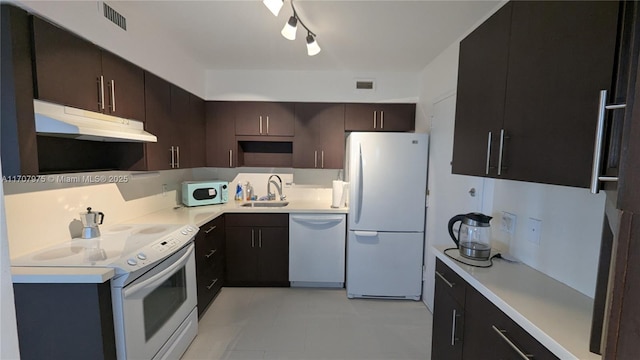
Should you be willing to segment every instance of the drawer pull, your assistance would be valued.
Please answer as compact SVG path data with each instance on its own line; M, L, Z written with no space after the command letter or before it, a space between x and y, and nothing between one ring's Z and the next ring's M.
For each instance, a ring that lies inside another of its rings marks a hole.
M210 227L209 229L204 232L207 234L208 234L215 229L216 229L217 226L213 225L215 226Z
M455 283L453 283L447 280L440 272L436 271L436 275L442 279L450 288L453 288L455 285Z
M210 285L208 286L207 287L208 290L212 290L210 289L217 283L218 279L216 279L218 278L214 279Z
M534 356L529 354L526 354L519 349L505 334L508 331L499 329L494 325L492 325L493 330L520 356L522 360L529 360L534 358Z
M206 258L209 258L214 255L217 251L217 249L212 249L209 254L205 255Z

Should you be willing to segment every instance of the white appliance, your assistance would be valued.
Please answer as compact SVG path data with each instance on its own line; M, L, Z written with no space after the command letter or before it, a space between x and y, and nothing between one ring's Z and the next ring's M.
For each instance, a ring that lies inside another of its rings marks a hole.
M411 133L351 133L347 139L346 173L349 181L349 206L346 269L346 289L349 298L387 298L420 300L421 291L424 239L424 229L428 149L428 135Z
M345 252L346 214L291 214L289 220L289 280L292 287L334 287L343 288L345 280Z
M151 224L122 224L101 227L101 236L93 239L76 239L31 253L11 260L12 266L108 267L115 269L115 276L111 281L116 347L118 359L177 359L183 354L197 333L197 303L194 246L193 239L198 231L198 227L191 225Z

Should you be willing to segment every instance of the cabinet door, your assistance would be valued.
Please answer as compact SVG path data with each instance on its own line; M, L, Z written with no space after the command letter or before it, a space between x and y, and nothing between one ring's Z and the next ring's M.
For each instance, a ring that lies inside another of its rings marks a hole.
M205 108L205 101L197 96L190 94L189 99L189 109L190 113L189 120L189 158L186 164L190 168L206 166L206 131Z
M145 72L145 113L146 118L145 127L147 131L157 136L158 140L156 143L149 143L145 144L147 164L147 170L162 170L171 169L172 154L171 151L173 132L171 114L171 84L164 80L148 72Z
M436 276L433 318L432 345L432 358L437 359L458 360L462 359L463 343L462 337L464 333L464 309L453 297L446 289L447 285L440 279Z
M345 105L345 131L375 131L377 126L377 118L374 119L375 106L371 104L366 104L350 103ZM375 121L375 127L373 126Z
M171 146L174 146L174 168L188 168L191 155L190 153L191 131L190 127L192 123L190 119L191 113L189 103L189 98L190 94L186 91L174 85L171 85L171 120L169 125L172 130Z
M224 278L225 258L225 241L224 218L219 217L202 226L195 240L196 264L196 273L198 288L198 313L200 317L203 314L209 304L223 285Z
M105 113L111 115L141 121L145 121L144 94L144 71L135 65L107 51L102 51L102 72L104 80L104 87L106 103Z
M293 144L293 168L342 168L344 160L344 105L329 103L296 103L295 108L296 115L295 134Z
M411 131L415 129L415 104L383 104L377 107L377 111L378 131L403 132Z
M255 282L258 275L258 231L251 227L226 227L226 252L225 256L226 260L226 281L231 284L239 284Z
M454 139L452 173L478 176L497 175L499 138L504 116L504 102L506 90L509 33L513 3L507 3L474 31L461 41L460 45Z
M67 31L57 27L37 17L33 17L33 39L35 70L35 97L42 100L93 111L103 111L100 92L101 60L101 50L91 43Z
M289 245L289 233L287 227L263 227L256 229L258 236L258 244L260 255L258 261L258 278L260 282L277 283L281 283L288 284Z
M235 102L236 110L236 119L235 123L236 135L261 135L284 136L294 136L294 107L292 103L270 102Z
M601 1L578 2L532 1L513 2L513 14L509 47L509 56L504 126L508 137L504 146L505 177L509 179L589 188L600 89L611 90L616 42L619 2Z
M206 156L207 166L220 167L237 167L237 143L235 137L235 116L236 106L231 102L212 102L206 102Z
M514 347L531 358L539 360L559 359L547 349L476 290L470 287L467 289L465 321L464 342L463 350L464 359L516 359L520 358Z

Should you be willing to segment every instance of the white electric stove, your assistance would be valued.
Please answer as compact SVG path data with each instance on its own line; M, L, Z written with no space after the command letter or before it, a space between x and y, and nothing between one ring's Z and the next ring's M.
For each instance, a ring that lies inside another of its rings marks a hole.
M193 240L199 229L193 225L159 224L120 224L100 227L101 236L94 239L76 239L40 250L11 260L12 266L61 267L107 267L116 270L111 284L117 355L119 360L132 359L159 359L180 358L197 333L197 302L194 247Z

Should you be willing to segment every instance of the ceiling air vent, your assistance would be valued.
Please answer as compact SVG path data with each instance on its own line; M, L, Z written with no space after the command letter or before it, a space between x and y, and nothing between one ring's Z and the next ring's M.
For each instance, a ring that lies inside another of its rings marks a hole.
M111 7L107 4L103 2L102 3L102 13L104 17L115 24L119 27L126 31L126 18Z
M356 89L361 90L374 90L374 81L372 80L356 80Z

